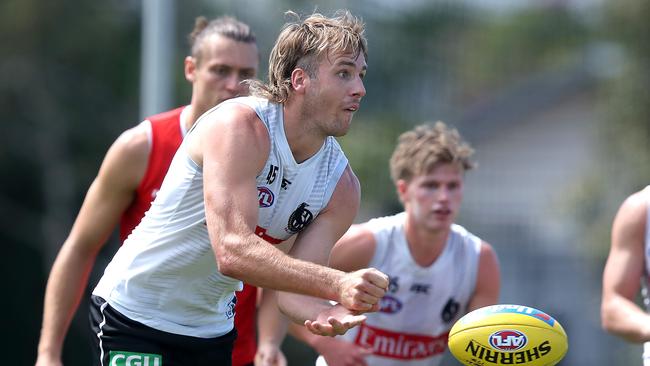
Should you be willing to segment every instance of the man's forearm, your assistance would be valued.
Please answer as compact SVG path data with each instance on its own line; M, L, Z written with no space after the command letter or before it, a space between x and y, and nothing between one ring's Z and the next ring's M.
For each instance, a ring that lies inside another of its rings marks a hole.
M607 331L618 335L631 342L642 343L640 342L650 341L650 314L646 313L630 300L626 299L621 296L618 296L606 302L603 309L603 326Z
M219 269L225 275L239 279L245 282L259 287L272 289L280 291L293 292L329 300L340 301L340 281L346 273L325 266L291 257L278 249L256 237L245 244L222 244L227 248L216 253Z
M46 287L42 328L38 348L39 353L48 353L55 357L61 357L63 343L72 319L83 294L94 259L84 257L73 251L68 250L59 254L53 265Z
M277 292L273 290L265 289L262 292L262 297L258 311L258 335L259 343L268 342L280 347L283 340L287 332L288 320L279 310L277 299Z
M365 312L374 310L389 285L388 276L372 267L348 273L318 264L327 262L331 247L300 251L305 247L296 249L295 244L291 253L304 260L293 258L253 234L249 234L255 238L244 238L233 235L216 246L215 251L219 271L223 274L260 287L306 295L336 302L348 310ZM314 241L301 242L301 244L324 245Z
M306 320L312 320L317 318L320 313L332 307L327 301L309 296L286 292L278 292L278 308L291 320L299 326L302 326Z

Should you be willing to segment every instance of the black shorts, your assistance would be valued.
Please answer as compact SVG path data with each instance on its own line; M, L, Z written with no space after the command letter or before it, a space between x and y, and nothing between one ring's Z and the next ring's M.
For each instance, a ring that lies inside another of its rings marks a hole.
M181 365L212 366L231 365L232 349L236 334L236 330L215 338L203 338L180 335L157 330L130 319L121 314L111 307L103 298L92 295L89 318L95 346L93 348L95 353L94 364L100 366L121 366L130 365L153 366L177 366Z

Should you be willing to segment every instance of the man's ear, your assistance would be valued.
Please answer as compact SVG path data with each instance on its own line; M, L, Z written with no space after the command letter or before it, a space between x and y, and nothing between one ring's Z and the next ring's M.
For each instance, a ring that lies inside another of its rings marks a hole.
M191 56L187 56L184 61L184 72L186 80L192 83L196 80L196 75L195 77L196 69L196 60L195 58Z
M396 188L397 194L399 199L402 203L408 201L408 183L405 179L400 179L396 181Z
M310 83L310 77L304 69L300 68L297 68L292 71L291 76L291 85L294 91L299 93L303 93L305 89Z

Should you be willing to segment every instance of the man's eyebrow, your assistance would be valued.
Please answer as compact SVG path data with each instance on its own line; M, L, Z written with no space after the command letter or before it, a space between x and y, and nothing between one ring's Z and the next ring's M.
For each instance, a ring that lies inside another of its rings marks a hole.
M209 65L210 68L223 67L229 68L233 68L232 66L226 63L217 62Z
M340 60L342 61L337 61L335 64L335 66L347 66L356 67L356 63L352 61L344 60ZM367 69L367 65L365 63L362 67L363 71Z

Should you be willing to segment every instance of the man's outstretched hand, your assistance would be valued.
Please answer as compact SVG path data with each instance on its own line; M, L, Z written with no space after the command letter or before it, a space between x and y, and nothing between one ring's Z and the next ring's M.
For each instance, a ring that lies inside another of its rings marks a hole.
M340 304L337 304L332 307L321 312L315 320L306 320L304 324L305 326L311 333L322 336L330 336L343 335L350 329L362 323L366 320L366 316L361 314L358 312L349 310Z

